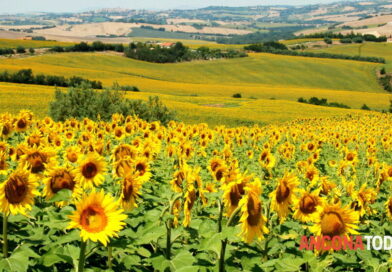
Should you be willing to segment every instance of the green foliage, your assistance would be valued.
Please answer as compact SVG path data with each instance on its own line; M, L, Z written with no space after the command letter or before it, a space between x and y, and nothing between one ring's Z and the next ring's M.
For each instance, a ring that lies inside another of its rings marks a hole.
M277 50L288 50L287 46L283 44L278 42L271 41L269 42L252 44L244 47L245 50L248 50L256 52L263 52Z
M236 93L231 96L234 98L242 98L242 95L240 93Z
M162 47L158 45L154 45L145 43L139 43L130 43L129 46L125 51L125 56L131 58L150 62L161 63L170 63L194 60L199 59L207 60L207 59L230 58L243 57L247 56L245 53L240 51L231 49L226 51L219 49L211 49L207 47L201 47L196 50L192 50L188 47L184 46L180 41L168 47Z
M308 100L302 97L299 97L297 101L301 103L305 103L310 104L322 106L333 107L343 108L350 109L350 107L342 103L334 102L327 102L329 101L325 98L322 98L320 99L316 97L312 97Z
M24 47L22 46L18 46L16 50L17 53L20 54L26 53L26 51Z
M55 95L55 99L50 103L49 110L49 114L55 121L63 121L69 118L76 118L81 119L86 117L93 120L97 120L99 115L102 120L110 120L113 114L118 113L125 115L135 115L147 121L159 121L165 125L171 120L175 120L175 113L171 111L161 102L157 96L149 98L147 102L140 100L132 100L124 98L124 93L117 89L106 89L102 91L96 91L92 89L86 84L79 85L81 86L69 88L67 92L63 92L60 90L56 90Z
M369 107L365 104L363 104L361 108L363 110L371 110L370 107Z
M364 34L351 32L346 34L330 32L322 32L318 33L313 33L313 34L297 36L297 38L301 39L304 38L329 38L334 39L332 38L344 40L343 44L344 43L351 43L354 39L359 38L363 40L363 41L380 42L386 42L388 37L384 36L377 37L371 34Z
M5 82L43 85L63 87L72 87L82 84L80 83L85 83L89 84L92 88L97 89L102 89L102 83L99 81L93 81L86 79L80 77L74 76L68 79L62 76L46 75L41 74L37 75L34 75L31 69L22 69L17 72L13 73L6 71L0 73L0 81Z
M34 54L35 53L35 49L34 48L30 48L29 51L30 54Z
M332 44L333 42L331 38L324 38L324 42L327 44Z
M388 74L384 74L383 76L379 78L379 81L382 86L384 89L385 90L389 92L392 92L392 75Z

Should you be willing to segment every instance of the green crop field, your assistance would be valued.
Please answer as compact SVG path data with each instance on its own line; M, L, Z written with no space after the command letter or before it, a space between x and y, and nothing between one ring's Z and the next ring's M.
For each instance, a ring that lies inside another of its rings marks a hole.
M387 62L386 67L389 72L392 72L392 43L372 43L368 42L370 43L358 44L334 45L327 48L319 49L308 49L308 51L312 51L332 53L340 54L353 55L372 56L377 57L381 57L385 58Z
M45 48L57 46L69 46L75 44L73 43L67 42L49 41L45 41L25 40L5 39L0 39L0 48L17 48L18 46L22 46L26 48Z

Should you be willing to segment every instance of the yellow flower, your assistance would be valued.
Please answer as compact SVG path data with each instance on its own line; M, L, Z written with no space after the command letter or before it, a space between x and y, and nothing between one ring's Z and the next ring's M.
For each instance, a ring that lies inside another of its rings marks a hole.
M191 219L191 211L195 203L197 197L196 195L196 191L193 185L194 184L191 184L187 186L187 190L184 197L184 216L183 225L184 227L188 227L190 223Z
M137 207L136 200L137 198L140 194L140 190L142 186L142 182L140 181L140 177L139 177L135 175L127 175L121 182L121 194L120 198L121 202L121 206L126 210L131 210L135 207Z
M387 215L391 221L392 219L392 198L391 196L385 204L386 211L387 213Z
M20 168L16 170L9 176L7 180L0 185L0 195L1 209L4 214L8 215L9 213L16 214L21 214L26 215L26 212L32 209L32 205L34 204L34 197L40 194L37 190L38 183L34 177L30 174L26 167L24 168Z
M87 196L84 196L81 200L76 203L76 209L73 214L68 217L71 219L68 229L77 228L81 230L80 234L83 241L90 240L94 242L100 241L105 247L109 241L109 238L118 236L118 232L126 225L124 221L127 217L119 206L119 202L109 195L105 195L103 191L98 192L94 192Z
M289 213L290 206L296 198L295 193L297 189L296 188L299 184L298 178L295 174L291 173L285 173L283 178L278 181L278 185L276 189L272 192L269 195L271 199L271 209L277 212L281 222L283 222Z
M339 202L335 204L328 204L324 205L322 211L318 214L314 225L309 229L318 236L345 236L349 234L358 235L359 233L355 230L359 227L356 225L359 221L359 214L347 206L341 208L341 203Z
M45 188L44 186L43 194L48 200L52 198L57 192L63 189L71 190L74 199L80 194L80 189L78 185L75 180L75 177L70 167L54 167L46 172L46 176L47 176L44 180ZM61 207L68 203L62 201L55 203Z
M318 213L322 207L323 203L322 198L319 197L319 190L313 191L315 192L310 193L304 190L301 190L302 194L300 198L299 198L294 201L295 211L293 215L294 218L299 220L302 222L310 222L315 220L317 215L317 211Z
M247 184L245 188L246 195L240 200L239 205L241 208L241 212L242 214L240 219L241 227L241 231L240 235L246 243L250 243L256 238L260 240L265 237L263 235L270 232L265 225L267 221L266 217L262 215L262 203L260 198L261 194L261 183L259 179L255 179L254 182Z
M104 175L106 171L106 164L103 157L100 156L96 153L90 153L79 160L79 164L76 169L72 170L75 175L75 179L82 187L87 189L92 188L95 186L99 186L104 180Z

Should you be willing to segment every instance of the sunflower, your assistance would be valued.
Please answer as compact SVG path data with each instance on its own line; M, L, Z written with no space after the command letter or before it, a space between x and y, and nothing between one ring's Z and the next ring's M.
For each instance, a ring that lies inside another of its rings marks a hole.
M114 199L111 195L105 195L103 191L98 192L94 192L87 196L84 196L81 200L76 203L76 209L73 214L68 217L71 219L68 229L77 228L81 230L80 234L83 241L90 240L94 242L100 241L106 247L110 237L118 237L118 232L124 227L125 223L124 221L127 217L119 206L119 202Z
M142 186L142 182L140 181L140 177L139 177L135 175L127 175L121 182L121 194L120 198L121 202L121 206L126 210L131 210L135 207L137 207L136 200L137 198L140 194L140 190Z
M183 164L182 164L178 170L174 173L173 178L170 182L173 191L180 193L183 191L183 186L184 186L183 182L187 179L189 171L190 171L189 166L185 163Z
M385 204L385 206L388 218L391 220L392 220L392 198L391 196Z
M140 179L143 183L148 181L151 177L152 175L150 171L150 167L148 162L146 158L139 158L135 160L134 165L134 171L140 178Z
M259 158L259 161L262 167L268 170L272 169L275 165L276 161L275 157L270 152L268 149L264 149L266 150L263 150Z
M184 197L184 216L183 225L184 227L188 227L190 223L191 219L191 211L195 203L197 197L195 187L192 185L194 184L191 184L187 186L187 190Z
M46 177L44 181L45 186L43 190L43 194L48 200L52 198L57 192L63 189L71 190L73 198L77 198L80 192L79 187L75 180L75 177L70 168L71 167L54 167L51 169L46 171ZM61 207L68 203L62 201L55 204Z
M286 172L283 177L278 181L278 185L274 191L269 194L271 201L271 209L277 212L281 222L283 222L288 215L290 206L296 198L295 194L298 188L296 188L299 184L298 178L295 174Z
M93 188L94 186L98 186L103 182L104 178L104 174L106 171L106 164L104 158L95 153L90 153L79 159L78 167L72 171L75 176L75 180L84 188L88 189L89 188Z
M4 152L6 151L0 151L0 174L6 174L9 167L9 164L7 162L7 157L8 157L6 153Z
M18 132L22 132L26 131L29 127L30 126L30 122L26 117L22 116L17 119L14 125L15 131Z
M21 159L21 164L23 165L27 165L32 174L40 174L44 172L44 170L51 166L54 161L53 158L57 154L50 148L44 148L33 146L35 147L25 149L23 154L20 159Z
M331 237L336 236L345 236L349 234L358 235L359 233L355 230L359 227L356 225L359 221L359 214L355 211L349 208L348 206L342 207L340 202L334 204L325 204L322 209L320 213L317 215L315 223L311 228L310 226L310 231L316 234L316 236L327 236Z
M318 212L320 212L320 210L323 204L323 201L321 197L319 197L319 190L317 190L311 193L304 190L301 190L301 197L297 199L294 201L295 211L293 215L294 218L300 220L301 222L305 222L314 221Z
M9 176L7 180L0 185L0 197L1 209L4 214L8 215L9 213L14 214L21 214L25 215L27 211L31 210L34 203L34 197L40 194L37 190L38 183L34 177L30 173L26 167L24 168L20 168L16 170Z
M237 176L236 180L222 186L223 192L224 190L223 197L223 202L225 206L226 210L226 211L225 215L228 217L232 216L231 215L238 206L241 199L244 196L245 192L245 187L248 183L253 177L251 176L243 176L240 174L241 175Z
M366 213L370 214L374 213L374 212L369 205L374 203L376 199L377 195L377 193L375 189L371 188L367 188L367 183L364 183L360 188L359 190L352 193L352 197L354 201L352 207L356 209L355 210L359 212L359 214L362 218Z
M262 235L269 233L268 229L265 225L267 221L266 217L262 215L262 204L260 196L261 196L261 183L259 179L255 179L252 183L248 183L245 188L246 195L240 200L239 205L241 209L242 214L240 219L241 227L241 233L239 234L246 243L250 243L256 238L260 240L265 237Z
M14 129L11 123L9 122L0 122L0 137L3 138L8 139L6 138L10 137Z
M66 158L69 162L73 163L77 162L78 159L81 152L80 148L76 146L71 146L66 149Z

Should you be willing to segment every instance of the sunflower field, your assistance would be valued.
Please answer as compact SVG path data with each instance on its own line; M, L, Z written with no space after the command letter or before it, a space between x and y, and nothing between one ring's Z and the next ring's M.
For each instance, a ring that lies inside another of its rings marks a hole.
M205 124L189 125L172 121L166 127L157 122L149 123L132 116L113 115L111 122L72 119L62 122L54 122L49 116L39 120L29 111L21 111L18 115L0 114L0 206L2 227L0 271L272 271L387 271L392 265L392 250L300 250L302 236L392 235L392 196L390 192L392 177L392 115L378 113L331 118L303 119L277 125L227 128L221 125L211 129Z

